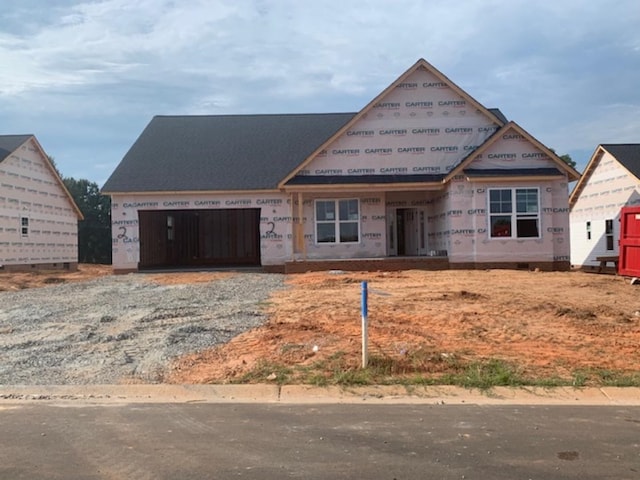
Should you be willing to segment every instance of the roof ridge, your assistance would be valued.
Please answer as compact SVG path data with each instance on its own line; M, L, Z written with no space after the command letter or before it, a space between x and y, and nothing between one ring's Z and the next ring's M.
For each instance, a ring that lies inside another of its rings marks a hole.
M210 118L223 117L227 118L232 117L272 117L295 116L318 116L341 115L354 115L358 112L322 112L318 113L308 112L306 113L267 113L245 114L187 114L165 115L154 115L154 118Z
M605 146L640 146L640 143L601 143L603 144L599 144L604 147Z

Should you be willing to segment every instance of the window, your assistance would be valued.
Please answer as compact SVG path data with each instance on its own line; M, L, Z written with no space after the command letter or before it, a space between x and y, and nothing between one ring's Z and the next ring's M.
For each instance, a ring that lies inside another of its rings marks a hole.
M537 238L541 235L539 225L540 221L538 200L539 194L537 188L517 188L513 189L489 189L490 234L491 238Z
M21 236L23 237L27 237L29 233L29 218L25 217L21 217Z
M347 199L343 200L318 200L315 202L316 216L316 239L317 243L355 243L359 242L359 201L356 199Z
M592 222L588 221L586 223L586 228L587 240L591 240L591 223Z
M173 215L169 215L166 217L167 225L167 240L172 241L174 240L175 233L174 230L174 219Z
M605 220L605 227L606 247L607 251L611 251L614 250L614 236L613 221L612 219L609 219Z

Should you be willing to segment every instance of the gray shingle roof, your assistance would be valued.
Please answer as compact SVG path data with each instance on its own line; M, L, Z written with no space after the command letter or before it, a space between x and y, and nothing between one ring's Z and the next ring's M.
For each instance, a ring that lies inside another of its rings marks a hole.
M25 135L0 135L0 162L6 158L24 143L34 135L27 134Z
M202 191L272 189L325 141L353 117L356 113L338 113L334 114L230 115L202 116L155 116L133 145L103 187L104 192Z
M439 182L446 176L441 174L434 175L424 174L402 175L392 175L347 175L325 176L302 175L291 178L285 185L325 185L329 184L334 185L373 184L406 183Z
M628 170L640 180L640 144L601 144L601 146L610 153Z
M513 176L562 176L563 174L560 170L554 167L548 167L544 168L529 168L519 169L515 168L509 169L463 169L464 174L470 177L485 177L506 176L504 177Z
M508 120L504 114L497 108L489 108L488 110L500 120L505 124L508 123Z

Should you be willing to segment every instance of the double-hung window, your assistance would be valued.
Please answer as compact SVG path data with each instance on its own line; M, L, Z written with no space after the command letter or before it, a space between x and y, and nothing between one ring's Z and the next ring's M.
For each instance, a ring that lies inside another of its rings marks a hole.
M614 250L614 228L613 219L606 219L605 222L605 226L606 248L608 252Z
M29 235L29 218L27 217L21 217L21 236L24 237L28 237Z
M491 238L540 238L539 190L535 188L507 188L505 189L489 189L490 234Z
M359 243L359 203L358 199L342 199L340 200L316 200L315 207L316 239L317 243Z

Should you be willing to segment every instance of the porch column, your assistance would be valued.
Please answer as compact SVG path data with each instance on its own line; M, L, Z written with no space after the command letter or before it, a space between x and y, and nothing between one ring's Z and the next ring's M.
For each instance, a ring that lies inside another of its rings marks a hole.
M295 197L294 193L290 193L289 196L290 207L290 211L292 230L292 240L291 261L296 261L296 253L298 252L297 243L298 245L297 236L297 225L294 221L295 213Z
M303 254L303 260L306 260L306 243L304 240L303 210L303 193L299 191L297 197L298 203L298 207L297 218L298 220L295 225L296 231L296 242L297 250Z
M303 213L303 194L299 191L297 194L291 193L290 197L293 239L292 250L292 261L298 260L295 255L302 253L305 260L306 258L306 246L304 240ZM295 204L296 198L298 203L298 208L296 209ZM292 220L297 218L297 221Z

